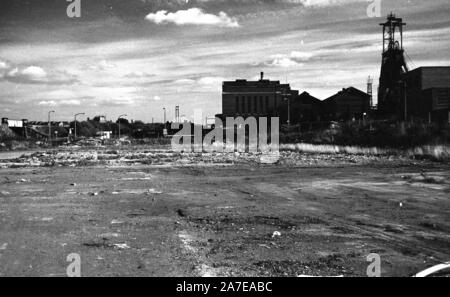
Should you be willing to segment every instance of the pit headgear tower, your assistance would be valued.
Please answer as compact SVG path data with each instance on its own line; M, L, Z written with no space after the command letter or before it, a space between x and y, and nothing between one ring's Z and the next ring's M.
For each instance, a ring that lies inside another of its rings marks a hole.
M401 18L397 18L395 14L389 14L385 23L380 24L383 28L383 45L382 60L378 96L378 110L384 115L399 115L403 107L402 96L404 89L404 84L402 80L403 75L409 71L404 57L403 38L403 26L406 25Z

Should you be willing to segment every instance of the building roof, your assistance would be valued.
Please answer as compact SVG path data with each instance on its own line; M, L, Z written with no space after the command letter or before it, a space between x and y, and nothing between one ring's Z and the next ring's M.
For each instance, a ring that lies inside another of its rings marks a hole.
M413 70L405 74L406 81L410 87L419 87L423 90L431 88L445 88L450 87L450 66L435 66L430 67L420 67Z
M340 91L334 95L324 100L325 102L329 102L335 100L336 100L345 95L351 95L365 97L370 98L370 95L358 89L353 87L348 87L350 88L345 88Z
M281 84L280 81L263 80L253 81L248 81L244 79L238 79L234 81L224 81L223 84L224 86L243 87L250 87L248 86L257 87L271 87L276 86L285 87L287 88L291 86L288 84Z
M309 94L308 92L304 91L304 92L300 94L297 98L297 100L299 100L304 104L320 104L322 101L319 99Z
M450 66L421 66L423 67L419 67L409 71L409 72L413 72L423 70L438 69L440 70L445 69L443 70L448 69L450 72Z

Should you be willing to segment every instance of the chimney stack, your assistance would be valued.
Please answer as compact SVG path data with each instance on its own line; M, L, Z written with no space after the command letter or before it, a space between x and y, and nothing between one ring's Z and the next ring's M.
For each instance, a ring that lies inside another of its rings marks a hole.
M264 72L261 72L261 80L265 79L264 78Z

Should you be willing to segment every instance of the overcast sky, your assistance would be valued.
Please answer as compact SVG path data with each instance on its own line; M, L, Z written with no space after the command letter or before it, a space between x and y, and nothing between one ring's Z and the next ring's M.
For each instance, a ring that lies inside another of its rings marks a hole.
M81 18L68 18L66 12L68 2L61 0L1 0L0 9L0 116L18 119L45 120L48 110L55 110L57 120L70 120L76 112L86 112L88 117L103 114L112 119L125 112L132 120L161 121L163 117L162 107L168 108L168 117L173 117L175 105L180 105L181 114L190 118L197 107L203 109L204 115L212 116L221 112L221 84L223 80L246 79L258 79L260 71L264 71L269 79L288 81L294 89L309 92L322 100L343 88L353 86L365 91L367 76L373 76L377 85L381 56L381 29L379 25L391 10L407 22L405 45L410 67L450 65L450 0L382 0L382 18L369 18L366 12L369 1L363 0L81 0Z

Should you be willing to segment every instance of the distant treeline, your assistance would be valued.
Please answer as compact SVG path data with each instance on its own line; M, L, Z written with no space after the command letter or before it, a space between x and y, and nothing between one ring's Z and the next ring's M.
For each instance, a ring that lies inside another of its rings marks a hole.
M164 126L163 124L147 124L140 121L136 121L131 123L125 119L121 119L120 124L120 131L121 135L125 135L129 136L133 138L153 138L162 137ZM77 122L77 137L93 137L97 136L97 133L103 131L111 131L114 136L118 136L119 132L119 123L109 122L103 123L95 121L84 121L82 122ZM73 121L69 126L74 130L75 125Z

